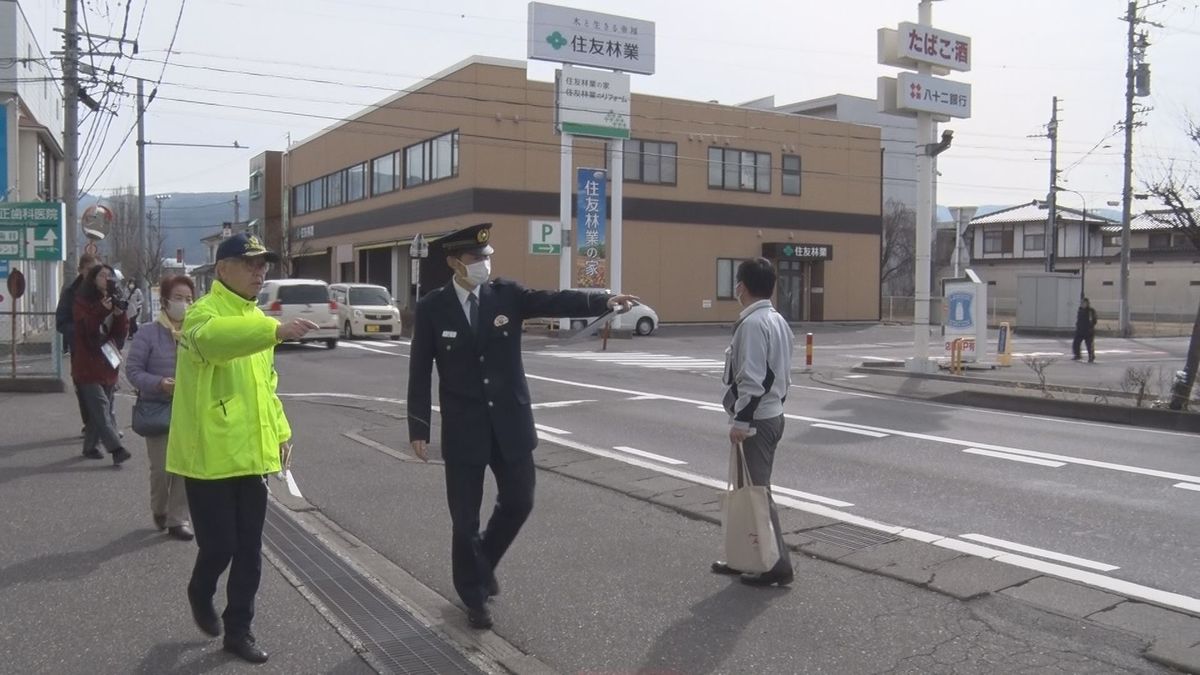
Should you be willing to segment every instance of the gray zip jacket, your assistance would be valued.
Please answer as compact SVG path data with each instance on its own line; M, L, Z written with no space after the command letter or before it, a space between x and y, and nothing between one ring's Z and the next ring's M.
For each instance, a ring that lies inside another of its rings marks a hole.
M783 414L783 404L789 391L791 362L793 347L793 334L787 322L773 307L770 300L764 299L751 304L743 310L734 326L734 333L731 345L727 348L723 382L727 387L723 401L724 407L730 417L730 424L736 428L749 429L751 420L775 418Z

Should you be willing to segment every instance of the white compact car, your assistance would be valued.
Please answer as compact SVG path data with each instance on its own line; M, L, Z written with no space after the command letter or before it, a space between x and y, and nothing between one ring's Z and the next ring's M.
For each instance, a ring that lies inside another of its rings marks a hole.
M333 301L338 305L337 319L341 338L348 339L359 337L388 337L393 340L399 340L402 330L400 313L387 289L381 286L356 283L340 283L329 286Z
M637 335L649 335L658 327L659 319L655 311L647 305L635 301L629 312L621 315L620 320L622 328L632 328ZM584 319L572 319L571 326L574 330L580 329L596 317L592 317ZM571 289L586 292L610 292L606 289Z
M328 284L322 280L308 279L278 279L265 282L257 298L257 305L266 315L284 322L297 318L304 318L317 324L319 328L309 332L300 342L310 342L323 341L328 349L336 348L338 342L337 305L332 301Z

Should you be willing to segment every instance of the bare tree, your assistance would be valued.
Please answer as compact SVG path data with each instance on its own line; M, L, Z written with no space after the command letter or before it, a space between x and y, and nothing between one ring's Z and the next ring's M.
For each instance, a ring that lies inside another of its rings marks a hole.
M1196 207L1200 202L1200 181L1188 170L1178 170L1172 162L1167 167L1163 175L1147 187L1149 192L1163 204L1164 210L1152 214L1153 220L1171 227L1184 235L1195 249L1200 251L1200 225L1197 221ZM1200 306L1198 306L1184 368L1184 375L1173 388L1169 407L1173 410L1186 410L1197 376L1197 370L1200 365ZM1200 124L1190 120L1188 128L1188 135L1195 145L1200 149Z
M149 246L142 238L142 231L137 222L137 195L133 187L117 190L108 201L114 210L114 221L111 232L106 239L109 249L109 263L121 270L126 277L139 277L149 286L157 282L162 272L162 252L165 239L158 227L151 227L148 234Z
M1034 355L1028 355L1021 358L1024 362L1035 374L1038 379L1038 386L1043 395L1047 398L1054 398L1047 384L1047 371L1058 359L1053 357Z
M908 297L913 295L915 280L914 274L915 250L915 213L901 202L889 198L885 204L882 220L882 241L880 259L880 282L887 295Z

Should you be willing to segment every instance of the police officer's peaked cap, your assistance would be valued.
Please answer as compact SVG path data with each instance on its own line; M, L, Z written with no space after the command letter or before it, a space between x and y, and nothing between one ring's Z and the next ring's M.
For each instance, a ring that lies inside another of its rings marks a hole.
M482 223L458 230L439 239L434 243L447 256L455 256L467 253L474 253L480 255L492 255L495 251L490 245L490 231L493 223Z

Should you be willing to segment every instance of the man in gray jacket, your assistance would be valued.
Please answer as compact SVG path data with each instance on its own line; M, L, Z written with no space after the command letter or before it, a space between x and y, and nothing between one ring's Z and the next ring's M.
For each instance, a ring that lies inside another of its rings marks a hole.
M763 258L742 261L736 272L734 293L743 309L735 325L732 343L727 349L723 382L726 386L723 404L730 417L729 441L742 444L752 484L769 488L775 452L784 428L783 404L789 391L793 335L788 323L774 308L771 302L776 283L776 273L770 261ZM763 586L777 584L784 587L792 582L794 574L787 548L782 536L777 510L772 500L770 504L771 520L780 556L772 570L759 574L742 573L721 561L712 563L712 571L721 574L741 574L742 583Z

